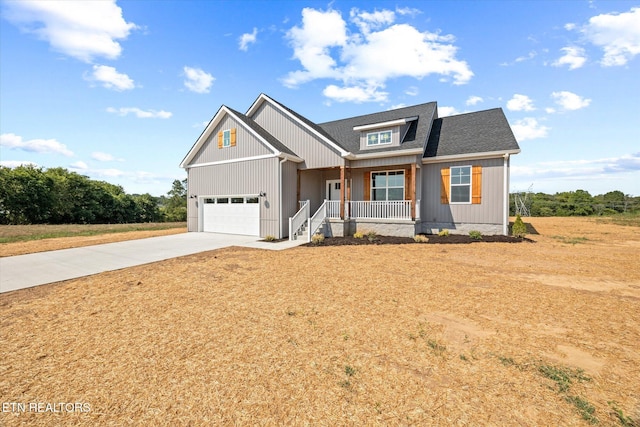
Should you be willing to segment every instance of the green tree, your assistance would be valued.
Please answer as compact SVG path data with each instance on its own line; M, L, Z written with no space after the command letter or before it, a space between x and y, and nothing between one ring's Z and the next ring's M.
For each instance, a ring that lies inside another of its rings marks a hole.
M177 221L186 221L187 215L187 180L185 179L181 181L177 179L173 181L171 190L167 193L167 197L164 198L163 203L162 212L165 220L170 222Z

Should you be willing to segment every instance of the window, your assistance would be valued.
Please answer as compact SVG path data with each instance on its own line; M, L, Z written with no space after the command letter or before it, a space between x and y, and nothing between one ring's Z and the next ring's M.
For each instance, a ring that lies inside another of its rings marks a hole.
M231 145L231 134L230 130L225 130L223 133L223 147L230 147Z
M251 204L257 204L259 202L258 197L247 197L246 199L246 203Z
M226 198L217 198L217 202L218 204L223 203L225 204L229 202L228 201L229 199L225 197Z
M367 146L372 146L388 144L392 143L392 130L387 130L389 131L373 132L367 134Z
M450 171L451 203L471 203L471 166L463 166L459 167L451 167Z
M239 204L244 203L244 198L242 197L235 197L231 198L231 203L234 204Z
M404 171L387 171L383 172L371 172L371 196L373 201L404 200L404 184L405 180L404 175Z

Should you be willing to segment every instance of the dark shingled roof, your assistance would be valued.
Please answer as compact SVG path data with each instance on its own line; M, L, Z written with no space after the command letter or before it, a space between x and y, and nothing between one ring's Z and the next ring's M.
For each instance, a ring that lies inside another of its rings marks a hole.
M517 142L501 108L487 110L435 119L425 152L424 157L444 156L477 153L516 150L520 149Z
M254 120L243 114L229 107L226 107L249 127L257 133L277 150L284 153L296 156L298 155L294 153L277 139L258 124Z
M323 123L317 125L337 144L352 153L357 154L423 148L428 137L436 107L435 101L428 103L360 116ZM360 131L354 131L353 127L384 122L412 117L419 117L411 126L401 146L362 150L360 150Z

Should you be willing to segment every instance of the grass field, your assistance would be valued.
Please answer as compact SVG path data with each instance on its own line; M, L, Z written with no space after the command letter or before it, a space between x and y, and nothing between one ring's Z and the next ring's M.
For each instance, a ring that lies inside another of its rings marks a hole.
M24 403L76 402L89 411L68 413L0 411L0 425L333 425L638 426L640 415L640 228L581 218L530 218L533 243L475 243L471 245L398 245L294 248L286 251L229 248L0 295L0 402Z

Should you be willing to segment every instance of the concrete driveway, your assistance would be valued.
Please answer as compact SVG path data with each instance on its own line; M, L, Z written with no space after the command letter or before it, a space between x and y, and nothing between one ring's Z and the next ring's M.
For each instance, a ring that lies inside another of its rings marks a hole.
M303 240L272 243L257 241L258 237L208 233L193 233L187 233L112 243L0 258L0 293L96 274L101 272L115 270L230 246L240 246L276 250L280 250L303 244Z

